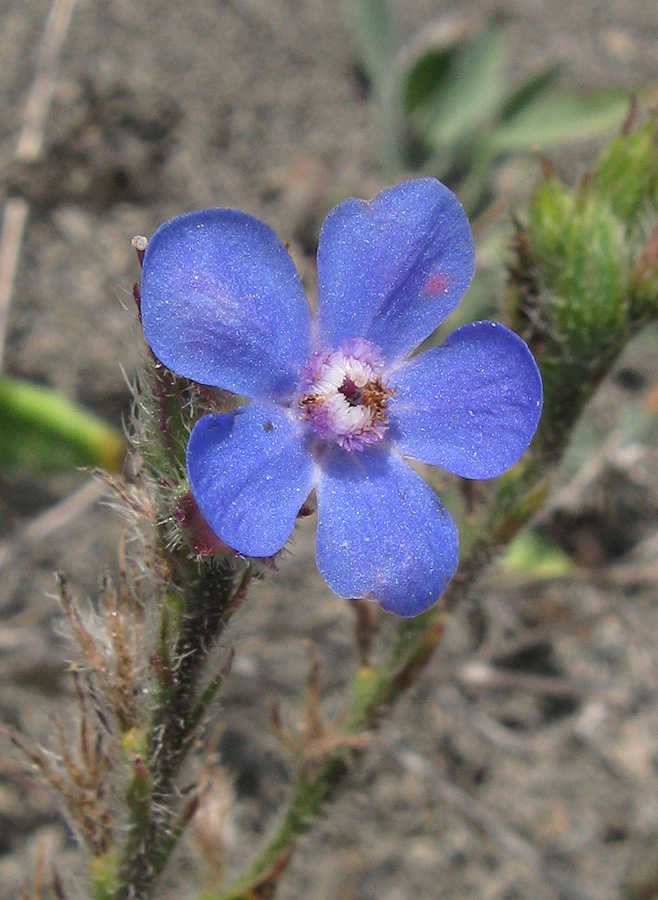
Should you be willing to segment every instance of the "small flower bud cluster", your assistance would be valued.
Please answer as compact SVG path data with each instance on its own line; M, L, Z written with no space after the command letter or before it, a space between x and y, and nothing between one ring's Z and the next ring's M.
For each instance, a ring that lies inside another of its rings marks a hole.
M531 201L527 219L518 224L515 237L515 255L510 267L509 298L514 327L527 339L543 370L546 412L539 433L549 454L558 446L592 392L631 335L658 316L658 124L654 119L636 128L632 121L606 149L592 170L573 189L564 185L549 166Z

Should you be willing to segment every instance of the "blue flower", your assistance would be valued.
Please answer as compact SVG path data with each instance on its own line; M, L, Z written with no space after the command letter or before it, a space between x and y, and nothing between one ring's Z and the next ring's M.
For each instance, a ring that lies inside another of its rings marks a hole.
M469 225L456 196L440 182L424 177L381 192L371 203L349 198L329 213L318 240L318 315L313 318L291 256L269 227L251 216L232 209L213 209L180 216L162 225L151 238L142 262L141 309L144 333L157 359L179 375L244 396L251 401L231 413L206 415L197 422L188 441L187 462L191 491L205 519L219 538L242 555L271 557L285 545L306 497L315 488L318 508L317 564L330 589L346 598L366 597L396 615L413 616L429 608L444 591L458 563L458 535L450 514L405 458L441 467L468 479L491 479L509 468L526 449L539 421L543 393L538 369L524 341L500 324L479 321L457 329L443 344L413 357L409 355L459 303L473 277L474 251Z

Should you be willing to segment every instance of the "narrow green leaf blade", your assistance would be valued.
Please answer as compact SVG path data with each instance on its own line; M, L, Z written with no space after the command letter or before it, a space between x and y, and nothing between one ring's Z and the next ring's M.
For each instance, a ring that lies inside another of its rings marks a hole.
M0 469L26 469L39 472L56 472L80 466L97 466L115 472L121 469L126 447L124 436L99 418L81 409L57 391L25 381L0 377Z
M499 114L500 119L505 121L522 112L524 108L530 105L539 97L555 84L560 74L561 66L555 65L532 75L525 80L513 90L504 102Z
M594 138L611 129L620 127L628 112L629 97L627 92L616 90L606 90L588 94L578 94L556 91L538 97L497 129L491 137L492 146L499 153L530 151L536 148L542 149L559 144L583 141Z
M432 101L432 108L427 113L427 140L430 145L437 148L453 145L463 140L486 124L487 120L497 112L505 92L505 81L503 74L506 53L502 30L498 24L492 24L459 49L450 68L450 72Z
M392 68L394 49L394 22L393 5L391 0L345 0L348 18L353 27L356 50L359 60L371 82L380 84L389 77Z
M445 87L445 82L455 61L458 50L455 46L430 47L414 60L403 78L402 92L405 111L411 115L416 109L430 106L436 102L440 102L440 96Z

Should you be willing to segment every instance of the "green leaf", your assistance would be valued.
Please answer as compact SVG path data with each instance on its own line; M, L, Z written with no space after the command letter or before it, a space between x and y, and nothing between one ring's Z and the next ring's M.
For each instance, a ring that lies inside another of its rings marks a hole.
M548 90L556 81L560 73L560 66L555 65L532 75L523 82L520 86L513 90L500 109L499 116L504 122L520 112Z
M556 91L536 97L532 103L526 106L498 127L491 137L492 146L499 153L529 151L568 142L584 141L598 136L604 132L621 126L629 108L629 96L625 91L606 90L583 95Z
M0 469L20 468L43 472L54 472L81 466L97 466L115 472L121 469L126 447L123 435L97 417L79 408L58 392L29 382L0 377Z
M570 573L574 567L573 563L568 554L559 547L545 535L535 530L527 530L521 532L510 544L500 562L501 565L506 571L538 578L555 578L564 576Z
M409 114L418 108L436 103L441 93L445 88L445 84L458 52L458 47L452 46L434 47L428 49L414 60L403 79L402 93L405 110Z
M505 60L505 47L502 30L499 25L494 24L484 30L459 48L450 65L448 75L440 84L425 113L426 121L425 129L427 143L435 148L455 145L482 127L497 111L505 91L503 72Z
M357 54L366 74L373 83L382 83L391 76L394 47L393 6L391 0L345 0L348 10L348 15L352 21Z

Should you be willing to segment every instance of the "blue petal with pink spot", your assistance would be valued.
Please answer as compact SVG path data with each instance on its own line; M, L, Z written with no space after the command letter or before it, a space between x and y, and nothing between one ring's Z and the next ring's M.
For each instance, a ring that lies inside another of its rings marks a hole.
M144 333L157 359L181 376L245 396L250 402L231 413L204 416L194 426L186 452L190 487L199 509L215 534L238 553L254 557L270 556L281 550L310 491L316 489L318 504L317 564L328 585L341 597L369 599L398 616L415 616L437 602L458 564L458 534L448 510L405 460L415 459L467 478L493 478L514 464L529 445L541 414L542 386L536 363L523 340L500 324L481 321L458 329L440 346L410 358L410 354L460 302L473 276L474 252L469 223L454 193L433 178L422 178L385 190L370 202L348 199L330 212L321 231L318 249L318 314L314 322L290 254L267 225L244 213L220 208L181 216L162 225L150 240L143 259L141 310Z

